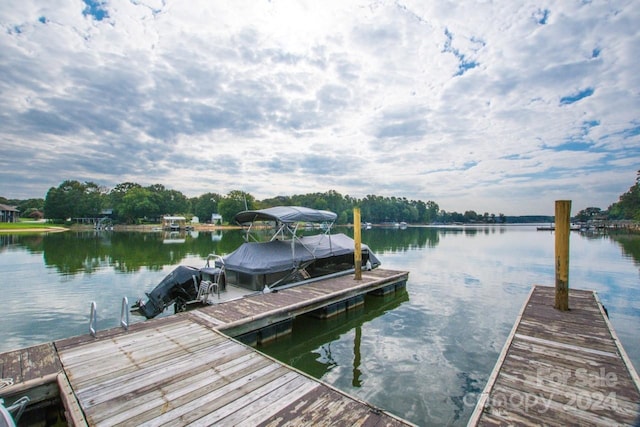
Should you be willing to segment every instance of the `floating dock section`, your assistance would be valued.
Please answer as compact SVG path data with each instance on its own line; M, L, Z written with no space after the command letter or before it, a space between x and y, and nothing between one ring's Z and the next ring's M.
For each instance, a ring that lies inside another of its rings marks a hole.
M253 339L272 339L274 334L289 332L285 324L296 316L334 306L336 312L361 303L362 295L381 289L404 288L409 273L380 269L363 274L362 280L354 280L352 275L332 278L273 293L254 296L130 325L128 329L116 328L98 331L96 335L85 335L0 354L0 377L12 381L0 389L0 396L8 406L21 396L30 397L30 407L60 399L68 425L85 426L243 425L247 426L350 425L408 426L413 424L359 400L260 353L229 335Z
M640 380L617 337L595 292L570 289L569 294L569 312L554 309L555 288L536 286L532 291L509 337L469 422L470 426L521 425L640 426Z
M245 298L222 304L214 304L198 310L198 315L211 326L250 345L266 342L274 338L280 333L289 333L292 319L303 314L310 313L322 318L330 317L363 303L365 294L383 295L395 290L405 288L408 276L407 272L383 269L376 269L362 273L362 280L354 280L353 275L345 275L318 281L268 294Z

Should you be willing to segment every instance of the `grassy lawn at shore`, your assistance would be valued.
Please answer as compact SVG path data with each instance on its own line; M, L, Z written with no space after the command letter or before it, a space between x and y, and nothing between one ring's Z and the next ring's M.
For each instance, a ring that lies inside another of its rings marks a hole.
M10 232L33 231L63 230L68 229L60 225L55 225L50 223L30 221L21 221L23 222L8 223L0 222L0 232Z

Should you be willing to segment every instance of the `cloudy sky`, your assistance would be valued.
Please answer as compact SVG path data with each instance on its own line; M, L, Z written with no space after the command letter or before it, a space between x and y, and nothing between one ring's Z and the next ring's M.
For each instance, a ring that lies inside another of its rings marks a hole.
M43 196L66 179L95 182L108 188L127 181L148 185L159 183L193 197L208 192L246 191L258 199L331 190L359 198L370 194L436 201L445 211L473 211L510 214L553 213L555 199L573 199L573 213L587 206L608 207L635 182L640 153L640 0L432 1L303 1L47 0L7 0L0 2L0 196L20 199Z

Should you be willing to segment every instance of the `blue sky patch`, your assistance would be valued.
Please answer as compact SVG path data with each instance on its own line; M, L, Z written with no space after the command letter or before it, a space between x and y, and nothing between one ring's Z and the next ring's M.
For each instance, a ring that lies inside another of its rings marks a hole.
M464 170L468 170L478 165L478 163L479 162L471 160L473 161L469 161L465 162L462 169Z
M589 151L591 145L585 141L575 140L570 140L560 145L553 147L553 151L577 151L575 152Z
M551 148L555 151L601 151L593 148L593 140L588 136L591 129L600 125L600 121L596 120L591 120L583 122L578 135L568 137L563 144Z
M458 66L458 70L453 76L461 76L467 71L476 67L480 64L476 61L467 59L466 55L462 53L457 49L452 46L453 34L446 27L444 31L446 39L444 46L443 52L448 52L453 54L457 58L459 62ZM472 38L472 41L482 44L483 42L479 39Z
M83 12L83 16L92 16L96 21L101 21L105 18L109 18L108 12L106 9L105 2L96 0L83 0L86 6Z
M640 135L640 125L637 125L637 126L626 129L622 132L624 138L628 138Z
M547 9L540 9L534 13L533 16L537 23L541 25L546 25L548 22L549 14L550 16L550 11Z
M565 96L560 99L560 105L567 105L572 104L592 95L596 91L590 87L576 93L572 95Z

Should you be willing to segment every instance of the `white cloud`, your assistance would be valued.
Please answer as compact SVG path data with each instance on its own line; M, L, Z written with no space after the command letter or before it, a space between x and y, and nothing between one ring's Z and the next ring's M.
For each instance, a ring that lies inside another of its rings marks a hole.
M278 195L334 190L357 197L373 194L437 201L442 209L517 214L552 212L554 197L573 198L576 210L588 206L607 207L632 185L640 159L640 79L638 75L640 7L639 1L541 3L487 2L316 2L282 1L196 2L120 0L90 10L85 2L56 2L10 1L0 5L0 127L2 196L12 198L43 197L48 188L68 179L89 180L108 186L131 180L145 185L160 183L191 196L242 189L261 199Z

